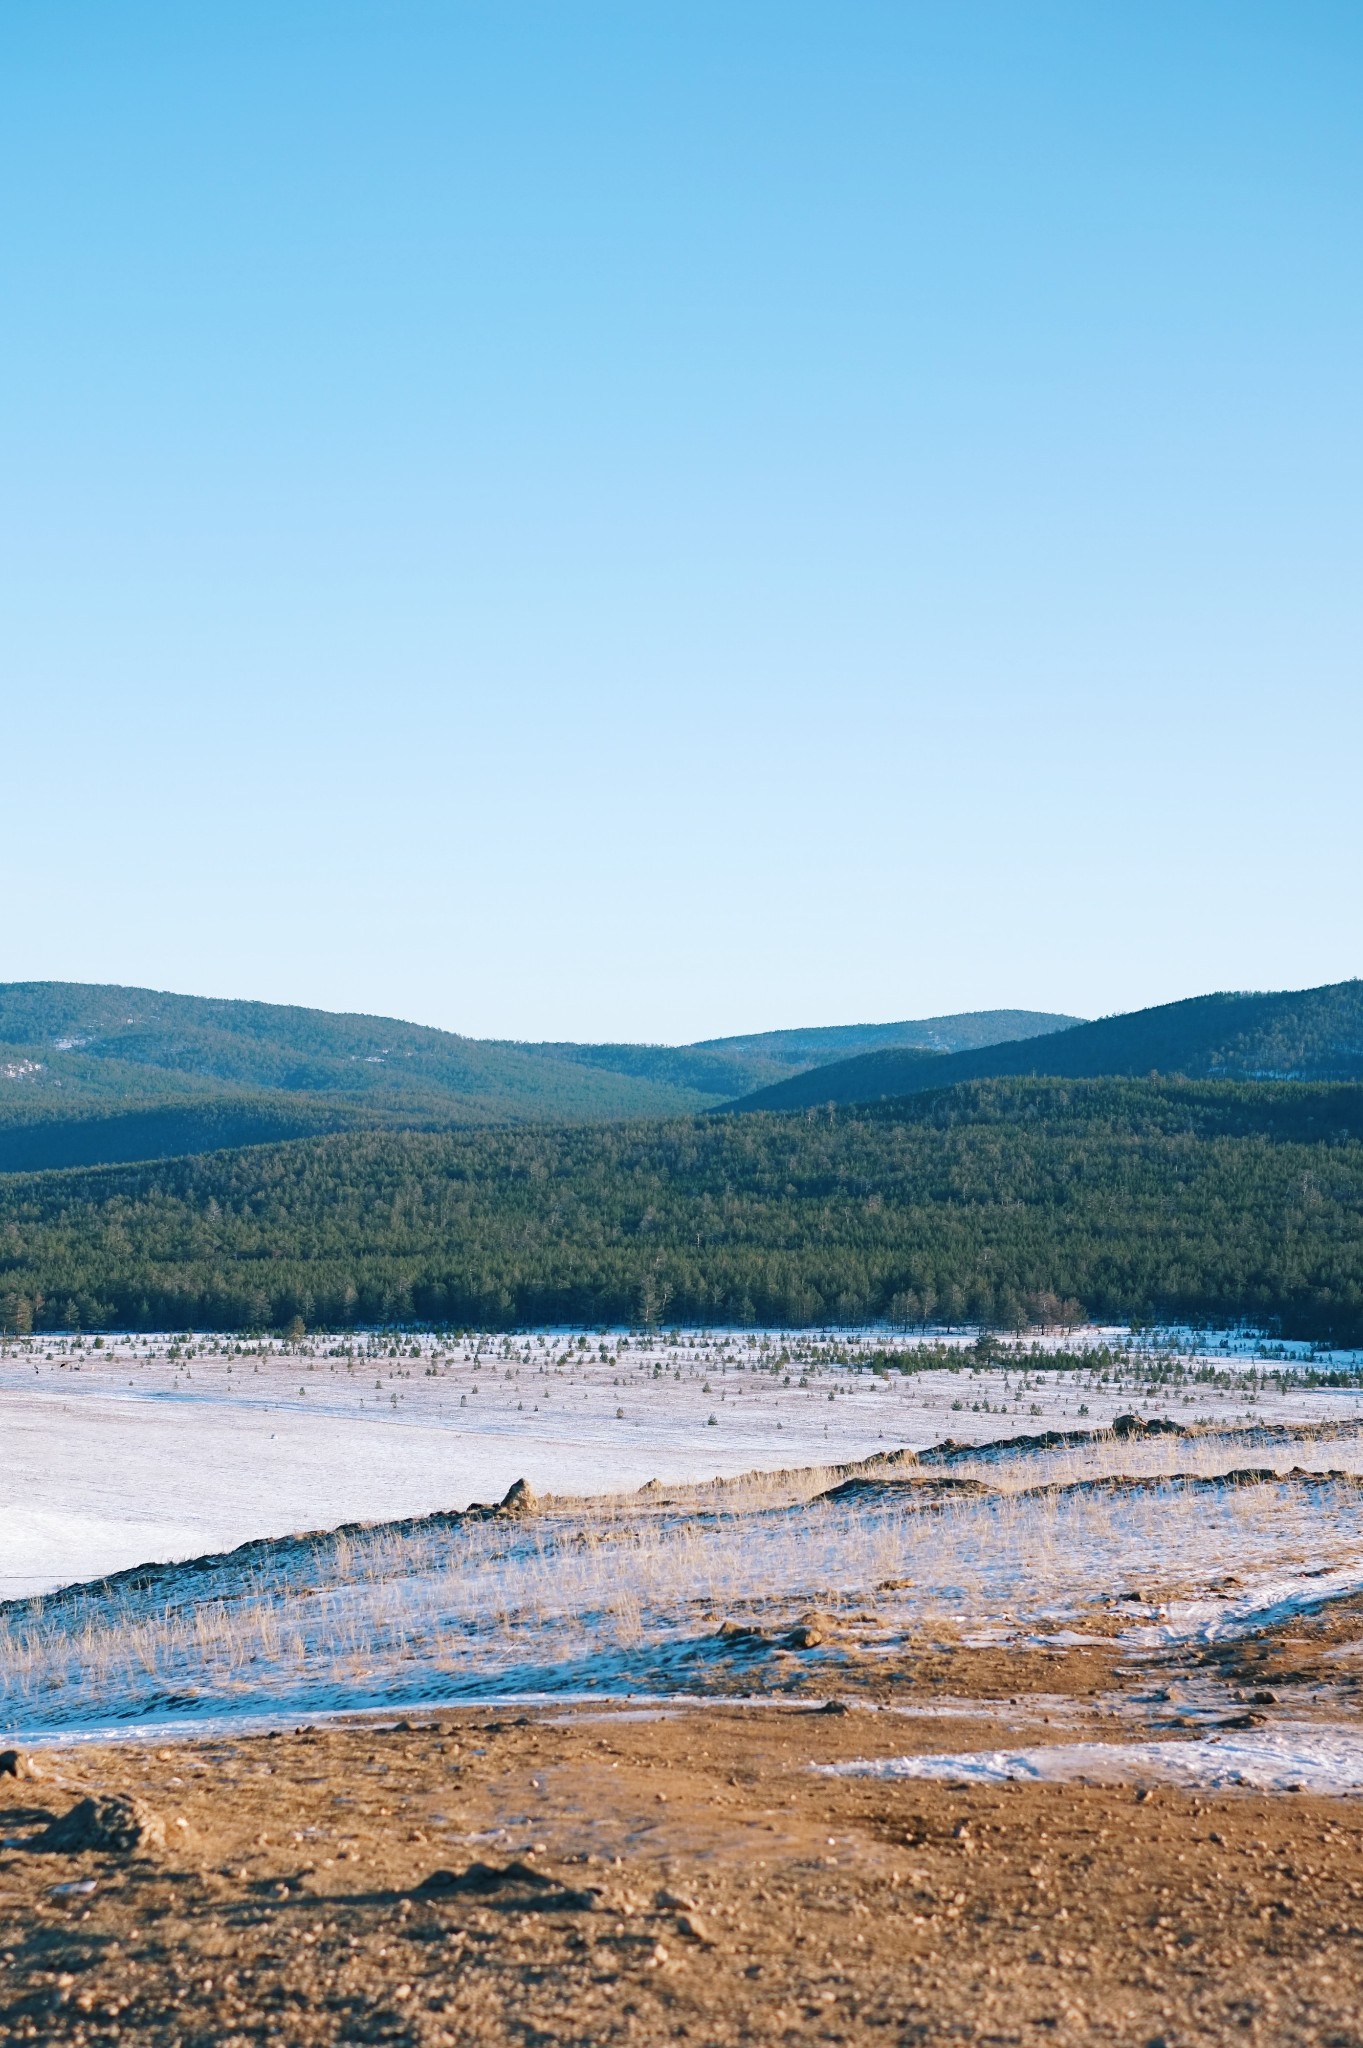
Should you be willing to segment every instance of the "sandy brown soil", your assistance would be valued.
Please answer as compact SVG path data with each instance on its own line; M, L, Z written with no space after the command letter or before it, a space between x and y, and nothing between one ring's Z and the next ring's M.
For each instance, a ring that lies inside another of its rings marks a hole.
M0 2041L202 2044L376 2042L431 2044L894 2042L1312 2043L1363 2048L1363 1800L1037 1785L988 1788L819 1777L809 1765L837 1759L1116 1735L1108 1687L1122 1679L1104 1650L1062 1656L925 1658L915 1677L920 1713L826 1712L797 1701L637 1715L622 1710L443 1711L412 1726L357 1722L269 1736L45 1753L39 1779L0 1779ZM167 1847L145 1855L39 1852L23 1845L86 1792L135 1792L166 1820ZM1339 1673L1298 1632L1182 1677L1222 1689L1230 1712L1247 1677L1308 1690ZM951 1711L968 1682L1018 1697L1026 1731L1001 1699ZM1041 1680L1061 1705L1051 1726ZM1149 1697L1157 1673L1131 1674Z

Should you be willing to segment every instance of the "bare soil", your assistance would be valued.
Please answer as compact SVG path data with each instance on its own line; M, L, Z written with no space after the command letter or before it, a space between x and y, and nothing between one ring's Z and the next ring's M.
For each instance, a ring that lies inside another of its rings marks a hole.
M839 1692L868 1702L838 1713L805 1698L661 1709L444 1710L415 1722L349 1723L156 1747L114 1746L40 1754L37 1778L0 1777L0 2042L202 2044L373 2042L451 2044L770 2043L1284 2043L1363 2048L1363 1800L1039 1784L986 1787L822 1777L810 1766L855 1757L1112 1738L1114 1693L1148 1698L1160 1675L1223 1692L1227 1713L1259 1689L1295 1688L1293 1711L1356 1712L1331 1649L1357 1635L1354 1612L1242 1649L1132 1672L1103 1647L1011 1654L926 1648L912 1670L839 1669ZM28 1846L84 1795L132 1794L164 1820L167 1847L138 1854L55 1853ZM869 1710L876 1693L916 1706L913 1715Z

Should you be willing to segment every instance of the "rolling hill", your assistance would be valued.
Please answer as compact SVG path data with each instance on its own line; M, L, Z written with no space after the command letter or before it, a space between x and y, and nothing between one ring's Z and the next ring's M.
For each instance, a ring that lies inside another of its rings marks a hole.
M891 1045L938 1057L1020 1031L1036 1034L1073 1021L1041 1013L1005 1011L895 1023L774 1032L687 1046L536 1044L475 1039L394 1019L113 986L47 982L0 984L0 1170L23 1171L168 1156L346 1130L437 1129L520 1122L575 1123L678 1114L707 1109L856 1046Z
M1074 1079L1161 1074L1194 1078L1323 1082L1363 1079L1363 981L1355 980L1313 989L1279 993L1214 994L1075 1025L1053 1033L948 1053L928 1062L913 1052L883 1047L786 1078L727 1105L735 1111L788 1111L828 1104L879 1101L969 1081L1006 1076L1050 1076Z

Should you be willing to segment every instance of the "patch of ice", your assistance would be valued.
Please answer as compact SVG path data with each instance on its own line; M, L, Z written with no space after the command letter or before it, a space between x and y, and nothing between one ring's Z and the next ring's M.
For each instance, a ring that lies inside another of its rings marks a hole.
M823 1775L899 1780L962 1780L973 1783L1094 1781L1099 1782L1155 1782L1193 1789L1241 1788L1266 1791L1302 1791L1341 1795L1363 1791L1363 1730L1334 1725L1299 1723L1251 1732L1216 1735L1186 1741L1060 1744L1026 1749L901 1756L812 1766Z
M1122 1645L1171 1646L1188 1642L1236 1639L1275 1626L1328 1603L1363 1592L1363 1572L1354 1558L1338 1569L1317 1568L1288 1577L1270 1574L1238 1599L1208 1598L1170 1601L1157 1622L1123 1632Z
M1083 1716L1092 1719L1096 1702L1055 1694L1034 1694L1006 1699L934 1695L931 1700L875 1702L856 1700L852 1703L861 1711L887 1714L907 1719L969 1719L1018 1724L1041 1724ZM1109 1705L1099 1711L1113 1711Z

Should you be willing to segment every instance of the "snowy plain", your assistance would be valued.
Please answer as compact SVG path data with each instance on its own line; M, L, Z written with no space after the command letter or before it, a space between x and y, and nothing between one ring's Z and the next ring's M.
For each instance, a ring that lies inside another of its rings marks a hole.
M1363 1394L1337 1388L1271 1387L1246 1375L1306 1362L1306 1355L1261 1357L1248 1340L1169 1333L1144 1340L1109 1386L1052 1362L1036 1371L1029 1339L1009 1365L973 1366L973 1333L916 1337L879 1330L830 1334L730 1331L661 1336L551 1331L442 1340L426 1335L243 1345L221 1338L134 1337L33 1339L0 1355L0 1599L28 1596L148 1561L180 1560L267 1536L420 1515L498 1499L522 1477L540 1494L583 1496L631 1491L652 1479L672 1483L858 1460L882 1451L1056 1429L1098 1428L1137 1404L1185 1420L1323 1421L1363 1414ZM953 1342L961 1368L879 1376L865 1368L871 1353ZM1131 1342L1126 1331L1082 1330L1041 1347L1050 1353Z

